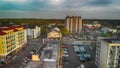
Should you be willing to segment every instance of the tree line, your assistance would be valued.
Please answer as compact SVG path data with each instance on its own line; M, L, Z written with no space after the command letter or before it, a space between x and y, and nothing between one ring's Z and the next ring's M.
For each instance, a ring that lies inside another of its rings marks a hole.
M23 24L21 25L28 24L35 24L39 26L48 24L53 23L59 24L60 23L64 23L64 20L62 19L0 19L0 25L7 25L9 23L14 23L18 25L19 25Z

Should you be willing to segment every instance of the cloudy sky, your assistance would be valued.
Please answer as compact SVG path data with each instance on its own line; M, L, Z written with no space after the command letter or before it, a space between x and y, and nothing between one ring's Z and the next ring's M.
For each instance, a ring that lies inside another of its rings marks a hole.
M85 19L120 19L120 0L0 0L0 18L42 18L51 19L56 18L56 19L60 18L64 19L67 15L78 15Z

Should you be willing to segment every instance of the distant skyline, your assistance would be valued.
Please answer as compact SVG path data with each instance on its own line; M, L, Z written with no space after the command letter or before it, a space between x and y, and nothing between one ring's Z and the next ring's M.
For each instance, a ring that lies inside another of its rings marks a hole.
M84 19L120 19L120 0L0 0L0 18L33 18L50 19L63 19L68 15L76 15L80 16Z

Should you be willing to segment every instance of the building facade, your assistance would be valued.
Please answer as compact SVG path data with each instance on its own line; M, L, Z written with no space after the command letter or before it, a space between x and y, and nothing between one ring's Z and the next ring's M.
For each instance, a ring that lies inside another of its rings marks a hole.
M36 38L40 36L41 34L41 27L40 27L36 25L27 25L26 30L27 28L27 37L30 39Z
M120 39L110 38L99 38L97 43L96 50L96 54L95 63L97 66L97 68L120 68Z
M58 28L54 28L52 31L47 34L47 38L50 39L61 39L62 37L62 35L59 29Z
M71 33L80 33L82 29L82 18L79 16L67 16L65 19L66 26L67 30Z
M23 46L23 45L27 43L27 39L26 36L27 38L26 34L26 30L23 26L17 25L16 26L2 27L0 27L0 57L4 58L9 54L16 50L19 50L17 49Z

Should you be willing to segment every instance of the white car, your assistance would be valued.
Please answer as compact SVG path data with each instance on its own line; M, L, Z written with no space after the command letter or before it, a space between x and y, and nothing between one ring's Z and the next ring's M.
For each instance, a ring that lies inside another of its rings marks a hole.
M69 55L67 54L63 54L63 57L69 57Z
M69 53L67 51L63 51L64 55L65 54Z

